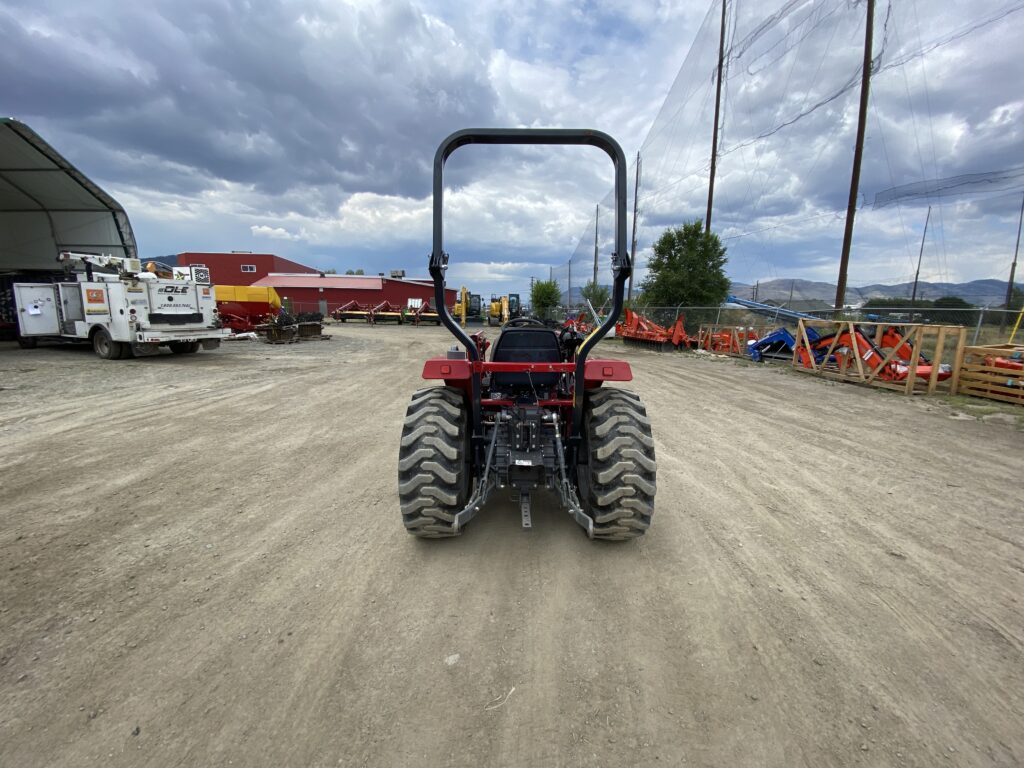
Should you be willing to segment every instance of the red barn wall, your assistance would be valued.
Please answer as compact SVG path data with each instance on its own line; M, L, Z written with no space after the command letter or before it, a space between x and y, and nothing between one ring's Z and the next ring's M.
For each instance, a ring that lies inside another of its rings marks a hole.
M362 305L375 306L386 300L396 307L407 307L409 298L429 300L433 306L433 286L399 280L379 279L380 287L357 288L309 287L289 286L287 276L274 275L260 282L261 285L272 285L283 301L288 300L294 312L313 312L320 311L319 303L321 299L326 300L328 313L352 300ZM445 289L446 302L450 308L457 301L457 291L450 289ZM327 276L324 282L329 282L332 276ZM367 281L372 285L378 281ZM308 278L301 281L308 282Z
M205 265L210 269L212 282L216 285L235 285L244 286L251 285L274 272L318 274L317 269L303 265L273 254L240 253L186 252L177 255L178 266ZM243 265L256 267L254 272L242 272Z

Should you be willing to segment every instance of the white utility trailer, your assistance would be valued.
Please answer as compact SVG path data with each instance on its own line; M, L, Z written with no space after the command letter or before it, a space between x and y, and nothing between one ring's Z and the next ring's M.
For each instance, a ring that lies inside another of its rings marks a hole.
M217 321L215 296L207 268L191 267L188 275L178 274L171 280L142 269L140 259L115 256L62 252L58 258L64 267L66 278L52 282L13 283L18 323L19 345L33 348L39 340L54 340L90 342L99 358L111 359L158 354L162 345L179 354L215 348L231 333Z

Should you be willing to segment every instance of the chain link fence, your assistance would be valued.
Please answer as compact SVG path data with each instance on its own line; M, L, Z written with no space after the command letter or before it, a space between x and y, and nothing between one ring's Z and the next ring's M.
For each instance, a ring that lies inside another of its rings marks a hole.
M914 323L962 326L968 328L968 339L971 344L995 344L1008 342L1019 315L1019 311L988 308L904 308L894 307L885 309L827 310L804 313L823 320L851 320L855 322L890 322L894 324ZM686 332L694 336L702 325L722 325L749 328L758 328L766 326L796 328L796 321L785 316L783 307L775 316L762 312L755 312L744 308L723 306L713 307L646 307L638 306L633 309L660 325L668 327L675 322L677 316L683 315ZM1024 338L1024 327L1017 331L1016 342Z

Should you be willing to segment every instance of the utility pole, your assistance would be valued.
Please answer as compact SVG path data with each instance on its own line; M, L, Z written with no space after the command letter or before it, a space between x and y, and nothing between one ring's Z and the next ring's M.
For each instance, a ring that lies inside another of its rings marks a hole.
M595 227L594 250L593 277L593 283L596 288L597 284L599 249L598 241L600 205L598 203L595 207Z
M631 247L631 263L632 267L628 283L627 301L631 301L633 289L633 277L636 267L637 228L638 210L638 193L641 174L641 156L638 150L636 164L633 213Z
M791 280L791 288L789 294L789 298L786 306L790 309L792 309L792 302L795 285L795 280Z
M1011 266L1004 311L1001 316L1000 327L1001 332L1005 326L1006 318L1010 310L1010 306L1012 299L1015 277L1021 234L1021 226L1024 221L1024 197L1022 197L1022 203L1015 249L1013 261Z
M858 193L868 106L872 58L873 20L874 16L875 0L867 0L867 12L858 123L848 204L835 303L836 309L841 312L844 308L848 268Z
M922 236L921 244L919 252L919 257L913 285L911 300L911 309L915 306L917 290L924 246L930 217L931 206L929 205L924 229Z
M717 73L716 96L713 126L713 135L710 171L708 200L705 226L705 231L710 232L711 225L714 190L717 160L720 108L724 62L724 46L726 26L726 0L722 0L721 17L719 55Z
M572 295L571 297L572 281L572 273L571 269L572 261L571 256L568 265L567 286L566 305L571 307L571 303Z

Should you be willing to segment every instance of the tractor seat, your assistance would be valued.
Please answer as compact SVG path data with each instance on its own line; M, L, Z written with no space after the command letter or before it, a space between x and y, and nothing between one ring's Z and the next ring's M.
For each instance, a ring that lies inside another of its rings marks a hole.
M499 335L494 345L491 356L491 362L527 362L558 363L562 361L557 334L552 329L526 326L504 329ZM492 376L491 389L500 392L506 392L531 388L531 376L533 387L539 390L550 390L557 385L559 373L517 373L495 372Z

